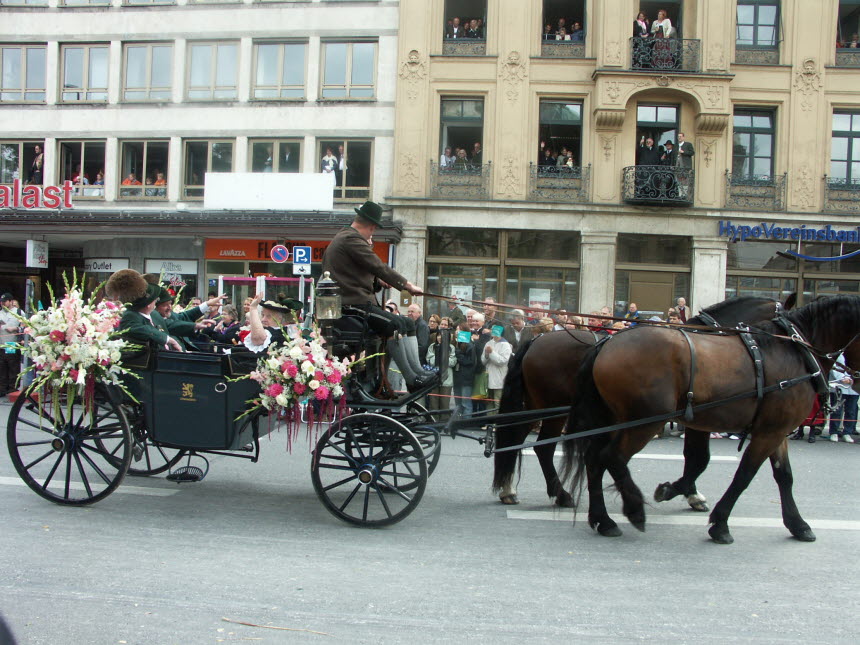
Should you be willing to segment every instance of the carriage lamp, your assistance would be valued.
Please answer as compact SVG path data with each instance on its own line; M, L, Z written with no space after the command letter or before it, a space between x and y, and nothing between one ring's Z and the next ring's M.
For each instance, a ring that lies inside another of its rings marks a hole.
M330 276L330 272L326 271L316 285L315 297L316 318L323 326L326 322L330 323L341 317L341 300L340 289L338 285Z

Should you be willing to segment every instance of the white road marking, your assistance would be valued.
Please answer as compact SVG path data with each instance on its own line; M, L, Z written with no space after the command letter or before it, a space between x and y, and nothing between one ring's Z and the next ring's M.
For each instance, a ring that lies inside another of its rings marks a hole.
M634 459L666 460L669 461L684 461L684 455L672 454L646 453L639 453L633 456ZM712 455L709 461L716 462L738 462L739 458L735 456L730 456ZM529 448L522 451L524 455L533 455L535 454L533 449Z
M547 510L541 511L507 510L507 519L524 520L557 521L572 522L574 512L566 510ZM707 527L708 523L707 514L668 516L651 514L647 516L646 524ZM739 517L731 516L729 520L730 527L760 528L783 528L782 520L778 518ZM813 529L826 530L837 530L860 531L860 521L840 520L820 520L806 520ZM624 517L612 516L618 523L628 523ZM580 520L585 520L585 514L581 514Z
M161 497L171 496L176 494L178 490L132 486L121 484L113 493L123 493L148 496ZM8 477L0 476L0 485L13 486L28 486L22 479L15 477ZM70 482L70 489L77 491L84 491L85 488L82 482Z

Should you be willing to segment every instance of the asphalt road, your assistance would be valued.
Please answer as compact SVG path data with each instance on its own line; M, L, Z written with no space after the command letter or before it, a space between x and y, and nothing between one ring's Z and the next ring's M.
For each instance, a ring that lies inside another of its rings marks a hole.
M860 504L857 500L859 445L792 442L796 500L819 538L815 543L797 543L781 525L777 488L766 465L737 504L731 525L736 544L719 547L708 540L705 514L692 513L681 500L650 506L645 534L624 523L621 538L601 538L590 531L582 515L574 525L569 512L550 508L535 457L525 457L518 507L503 507L489 492L491 464L473 442L445 439L442 459L416 512L392 528L373 530L350 527L331 516L314 496L309 474L309 456L304 442L288 455L284 433L264 442L260 464L217 457L205 482L178 486L161 478L127 478L115 494L85 509L57 506L38 497L19 480L9 460L4 429L0 457L0 609L21 644L58 645L261 643L626 643L855 643L858 566L855 555L860 529ZM657 483L679 476L681 440L653 441L630 467L649 499ZM713 503L727 486L737 464L736 441L712 441L713 460L699 488ZM609 513L621 520L620 500L608 494ZM0 406L3 429L10 406Z

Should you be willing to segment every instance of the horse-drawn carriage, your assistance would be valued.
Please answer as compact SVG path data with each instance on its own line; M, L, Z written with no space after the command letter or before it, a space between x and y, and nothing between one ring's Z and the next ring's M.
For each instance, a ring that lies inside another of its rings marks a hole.
M21 394L11 409L7 425L9 452L18 474L35 493L58 504L81 505L97 502L116 490L127 474L145 476L168 473L167 478L177 482L201 481L209 469L208 455L239 457L257 462L260 452L260 439L275 430L285 411L268 411L250 402L260 396L260 385L254 380L238 378L256 367L257 361L254 354L145 351L123 361L136 378L125 378L127 389L98 382L85 389L42 389ZM433 386L392 399L377 398L370 389L381 369L380 339L370 331L360 311L352 311L334 321L328 330L334 350L342 356L364 354L370 358L357 363L344 387L345 404L340 413L318 421L313 427L320 432L311 456L311 478L318 497L330 512L346 522L364 526L385 526L402 520L416 508L439 458L439 430L429 425L433 419L418 402ZM313 407L313 400L302 405Z

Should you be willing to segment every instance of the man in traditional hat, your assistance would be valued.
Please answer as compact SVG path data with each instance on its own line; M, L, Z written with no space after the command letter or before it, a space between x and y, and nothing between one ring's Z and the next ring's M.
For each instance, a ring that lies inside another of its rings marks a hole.
M177 338L189 335L208 326L208 323L198 323L165 319L154 310L161 291L159 284L149 284L140 273L130 269L124 269L113 274L108 280L105 287L106 293L112 299L127 305L119 326L119 330L127 330L126 337L136 342L144 344L152 344L159 348L180 351L185 351Z
M208 317L199 321L207 326L213 326L218 322L206 315L216 312L221 305L226 294L214 297L205 302L180 312L173 312L173 305L175 296L159 283L159 275L149 273L142 276L148 283L159 285L160 291L156 303L155 311L166 320L189 322L196 323L203 315ZM187 351L198 351L197 343L193 338L182 337L178 339ZM198 337L203 344L207 344L209 340L202 337Z
M416 296L422 295L424 291L387 265L374 253L371 240L373 233L379 228L383 227L381 206L368 200L359 208L355 208L356 215L351 226L338 232L324 254L322 270L327 271L340 287L343 304L359 308L373 314L367 321L373 330L390 338L387 347L388 354L395 360L410 390L420 389L434 382L437 376L434 372L426 372L420 365L414 321L406 317L396 315L380 307L374 292L381 290L383 283L399 290L405 290Z

